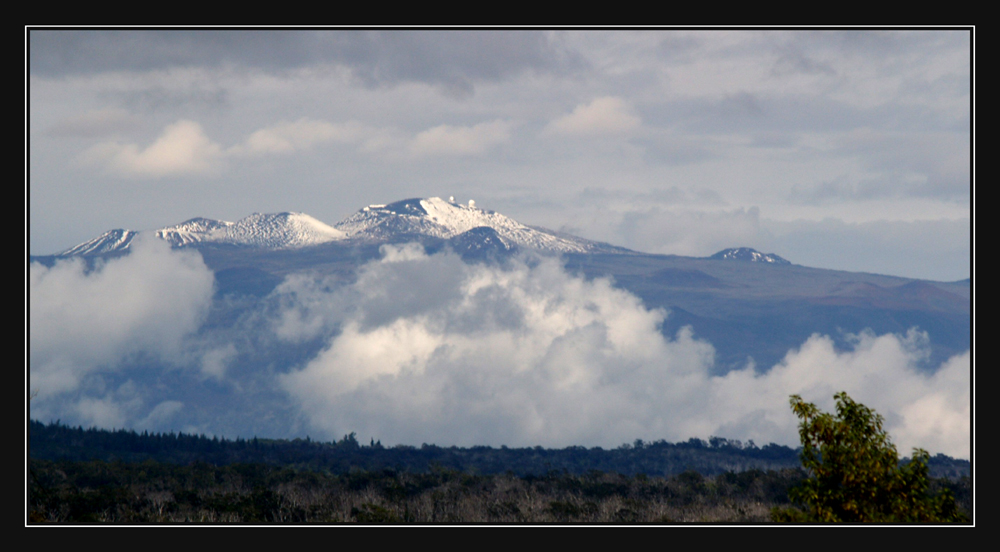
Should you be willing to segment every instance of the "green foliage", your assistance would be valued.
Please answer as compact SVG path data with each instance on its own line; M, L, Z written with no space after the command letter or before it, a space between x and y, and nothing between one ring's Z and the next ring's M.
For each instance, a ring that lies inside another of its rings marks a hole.
M801 420L799 432L802 444L801 460L810 477L789 493L792 500L807 507L805 511L792 508L775 508L772 512L773 521L810 522L942 522L968 521L966 517L957 507L953 496L946 490L932 496L928 491L928 452L915 447L910 462L901 465L895 448L883 428L883 418L873 410L852 400L845 392L835 394L837 415L821 412L814 404L805 402L797 395L791 395L791 408Z

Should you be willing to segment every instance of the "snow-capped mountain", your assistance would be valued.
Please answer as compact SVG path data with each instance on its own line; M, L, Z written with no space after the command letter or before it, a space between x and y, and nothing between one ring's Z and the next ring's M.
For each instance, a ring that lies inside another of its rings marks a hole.
M439 238L461 244L464 249L489 248L507 250L521 248L557 252L626 252L626 249L522 224L501 214L476 207L473 201L463 204L435 197L426 199L409 199L389 204L368 206L332 227L304 213L253 214L236 222L197 218L153 231L156 236L167 241L176 248L200 244L214 244L255 247L269 249L292 249L334 241L384 242L423 237ZM60 256L103 254L126 250L138 233L132 230L116 229L62 252Z
M234 223L229 223L224 227L209 231L212 240L235 245L254 246L271 249L298 248L343 239L344 233L306 214L288 212L276 214L253 214Z
M167 241L175 248L205 243L257 247L269 249L291 249L344 239L344 233L306 214L286 212L274 214L253 214L236 222L223 221L199 217L178 224L152 231L156 236ZM58 256L91 255L127 250L139 232L122 229L116 229L62 252Z
M348 238L378 241L401 235L421 235L450 239L475 229L488 228L493 230L490 239L494 235L507 247L513 246L522 248L562 252L627 251L617 247L522 224L502 214L489 210L479 209L471 200L468 205L435 197L426 199L409 199L385 205L370 205L334 226L346 234ZM468 238L487 234L481 230L472 234Z
M731 248L720 251L710 257L711 259L732 260L750 262L756 262L787 265L791 263L785 259L772 253L765 254L751 248L744 247L738 248Z
M107 253L126 250L129 246L134 238L138 235L138 232L124 229L113 229L97 237L70 248L57 254L59 256L97 255Z

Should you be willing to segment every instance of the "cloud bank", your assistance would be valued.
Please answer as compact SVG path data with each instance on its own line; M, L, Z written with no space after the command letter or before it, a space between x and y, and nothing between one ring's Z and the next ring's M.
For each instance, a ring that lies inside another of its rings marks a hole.
M833 394L842 390L886 416L887 428L904 455L914 446L962 457L969 457L969 353L953 358L929 377L916 369L928 353L928 336L913 329L905 335L857 335L852 350L836 351L830 338L816 334L772 369L760 372L751 366L720 376L711 376L714 348L685 328L673 337L659 331L667 312L646 309L638 298L602 279L589 281L567 274L555 260L516 263L506 268L464 264L453 255L426 255L417 247L384 249L384 258L365 267L354 284L337 287L303 277L287 280L275 293L288 300L273 327L282 340L294 341L328 334L321 352L301 367L279 377L310 429L332 439L351 431L386 442L473 445L615 446L635 438L680 441L710 435L796 445L797 423L788 406L788 395L797 393L829 410Z
M475 83L498 81L528 71L540 73L567 73L585 66L583 58L552 33L529 31L488 32L460 31L437 33L422 31L280 31L257 30L250 33L167 30L161 31L88 30L30 31L31 52L30 69L32 74L57 76L122 71L144 71L193 66L213 69L238 67L282 74L295 68L340 66L349 69L357 80L369 87L391 86L413 82L439 87L448 94L462 98L473 95Z
M182 345L184 337L197 329L208 312L215 278L197 253L172 251L166 243L158 239L141 237L134 242L131 255L104 262L88 271L81 259L59 260L52 268L33 262L29 269L30 371L31 387L43 398L76 390L87 373L113 370L130 354L147 353L163 358L178 358L183 355Z
M913 328L904 335L862 333L853 337L847 350L838 350L829 336L814 335L773 367L748 366L719 376L713 368L715 348L687 326L672 336L661 332L668 311L647 309L639 298L604 279L587 280L568 273L557 259L520 258L505 265L467 264L451 253L427 255L420 245L383 246L381 258L361 267L355 279L292 274L263 301L250 303L226 324L202 331L212 298L213 276L196 253L174 251L158 240L136 241L131 254L87 269L80 259L30 267L30 377L33 415L100 427L189 428L211 433L213 424L238 412L243 426L228 424L226 434L255 426L263 419L283 436L306 433L330 440L352 431L388 444L492 445L561 447L575 445L612 447L635 439L681 441L712 436L797 445L797 423L788 406L788 395L797 394L831 411L834 393L842 390L879 412L902 455L917 446L959 457L970 457L970 352L955 356L930 373L925 369L931 337Z

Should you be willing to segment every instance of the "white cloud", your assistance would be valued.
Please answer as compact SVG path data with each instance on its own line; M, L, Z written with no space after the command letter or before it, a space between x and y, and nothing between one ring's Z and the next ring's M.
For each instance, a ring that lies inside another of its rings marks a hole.
M969 438L971 426L971 388L970 381L971 357L968 351L949 360L931 377L927 378L918 396L898 407L903 420L893 427L895 439L905 449L901 451L908 454L911 448L917 446L933 451L944 451L957 456L968 457L970 450Z
M217 171L223 158L222 148L206 136L200 124L189 120L181 120L166 127L162 135L154 142L144 149L135 144L124 144L116 142L107 142L95 145L81 155L81 162L102 166L107 170L124 176L153 178L189 174L203 174Z
M787 397L794 393L828 411L833 410L833 394L844 390L855 400L873 408L886 419L885 427L902 455L908 455L914 446L967 459L970 453L969 431L971 422L969 407L970 381L970 358L968 353L951 358L935 374L927 375L916 367L928 354L928 335L911 329L905 336L890 334L879 336L869 333L858 335L853 351L836 352L831 338L815 335L797 350L790 351L784 360L765 375L751 377L746 373L731 373L720 380L719 389L728 390L722 401L744 410L755 407L773 412L779 400L784 399L783 407L787 410ZM794 426L789 426L782 441L794 442ZM956 431L948 434L941 432L942 426ZM732 402L738 396L745 397L742 401Z
M61 260L50 268L34 262L29 269L30 333L30 384L43 398L76 389L83 377L92 372L111 370L128 354L145 351L168 358L179 355L183 338L198 327L206 314L213 293L214 277L197 253L172 251L166 243L154 238L136 240L128 256L107 261L87 271L81 259Z
M181 401L168 400L161 402L155 406L145 418L137 423L137 426L141 428L151 428L155 430L168 424L171 419L179 412L181 411L184 405Z
M587 281L569 275L552 259L503 268L465 265L451 255L401 255L390 250L384 260L368 265L354 284L333 291L314 286L301 313L322 318L332 312L339 321L303 331L330 335L326 347L300 369L279 378L313 429L332 439L349 431L401 443L613 446L637 438L679 441L711 435L797 445L797 423L787 403L793 392L830 409L833 394L842 390L886 416L888 430L905 456L913 445L965 458L969 456L968 355L956 357L930 377L916 368L927 356L927 336L914 330L906 335L858 335L852 351L837 351L828 337L814 336L765 374L748 367L722 376L711 376L714 351L710 344L697 339L687 328L669 339L659 329L666 312L646 309L639 299L604 280Z
M376 143L385 139L384 133L376 129L355 121L350 121L343 123L332 123L320 120L302 118L293 122L285 122L253 132L244 142L230 149L228 153L238 155L283 154L305 150L326 142L345 144L361 144L370 149Z
M81 424L89 427L114 428L123 428L126 424L127 416L120 405L109 397L99 399L91 397L87 397L80 400L75 406L76 414Z
M110 389L103 392L101 397L87 396L75 397L62 397L57 401L49 401L38 408L33 403L32 414L37 418L43 418L48 414L52 417L62 417L67 414L77 423L86 427L117 428L126 428L134 417L143 408L143 401L134 382L129 380L115 389Z
M566 115L552 122L546 127L545 132L568 135L587 136L628 133L637 129L641 126L641 120L624 100L618 97L602 97L593 100L591 103L578 105L571 114Z
M183 175L212 175L222 171L228 159L291 154L308 150L325 143L353 144L361 151L369 153L400 147L402 140L389 130L377 128L354 121L335 123L314 119L302 118L293 122L283 122L254 131L243 141L226 149L207 136L199 123L187 120L181 120L166 127L157 140L145 148L133 143L105 142L94 145L77 157L82 164L100 167L109 172L123 176L153 178Z
M228 365L235 356L237 352L235 346L231 343L212 349L202 355L201 360L201 372L204 377L210 377L218 380L222 380L225 374Z
M409 147L411 153L417 156L450 155L479 155L496 146L509 142L514 123L498 119L493 121L481 123L470 127L462 126L442 125L431 128L416 135Z

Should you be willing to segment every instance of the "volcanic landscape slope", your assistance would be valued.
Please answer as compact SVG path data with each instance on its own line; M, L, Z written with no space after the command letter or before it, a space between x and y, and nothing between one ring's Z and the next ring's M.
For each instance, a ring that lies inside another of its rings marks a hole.
M669 336L685 325L691 325L697 337L705 338L716 347L719 372L741 366L751 356L759 367L766 368L780 361L789 350L799 346L814 333L831 336L837 345L847 348L851 336L867 329L879 334L890 332L905 334L912 326L929 333L933 350L927 367L936 366L942 361L971 347L970 287L959 282L936 282L873 274L821 269L788 264L660 255L592 255L565 255L567 269L589 277L611 277L617 285L641 297L648 308L662 307L670 311L662 330Z
M426 199L413 198L384 205L370 205L334 226L344 232L347 237L371 241L396 240L398 236L416 235L449 239L477 229L488 228L505 244L519 248L561 253L613 252L629 250L602 243L554 232L543 228L527 226L495 211L480 209L471 202L467 205L435 197Z
M304 213L253 214L236 222L223 221L200 217L153 231L156 236L167 241L174 247L206 245L244 247L272 250L295 249L334 242L357 242L351 245L379 243L397 243L410 240L454 240L458 243L492 241L492 244L472 244L477 248L483 245L506 250L527 249L556 253L629 252L627 249L523 224L496 212L477 208L472 201L467 205L434 197L426 199L415 198L387 204L368 205L332 227ZM64 251L58 256L96 255L120 252L128 249L139 232L125 229L115 229Z
M743 367L751 358L761 369L772 366L815 333L831 336L839 347L849 348L851 335L864 331L903 333L914 327L930 334L932 350L928 368L971 347L970 282L935 282L881 275L812 268L792 264L778 256L743 247L723 250L709 258L646 254L520 223L502 214L449 200L430 198L371 205L331 226L303 213L255 214L234 223L198 218L154 232L177 248L197 248L216 277L217 297L233 296L264 297L287 276L301 271L351 281L358 267L380 256L381 245L419 242L429 254L452 250L471 262L505 262L524 254L559 255L568 270L589 278L605 277L641 298L647 307L670 311L661 329L670 337L686 324L716 347L717 372ZM94 260L124 254L138 233L128 230L115 230L63 252L60 256L83 256ZM50 265L56 257L33 258Z

